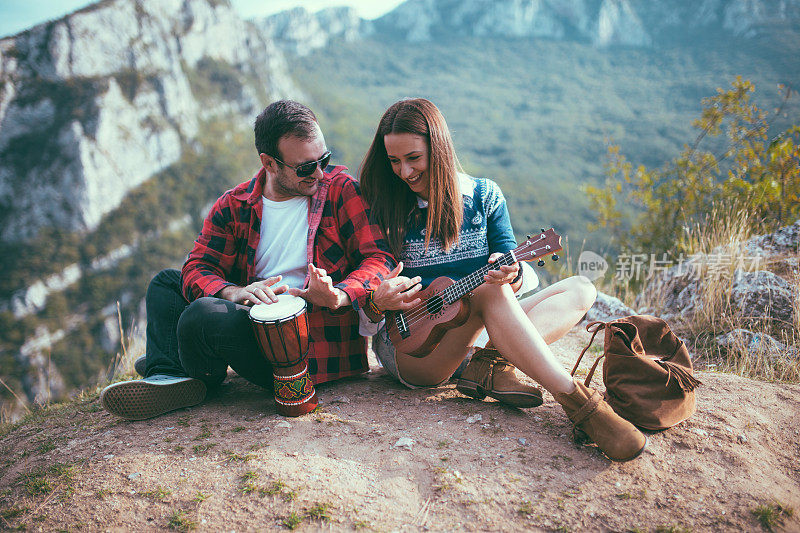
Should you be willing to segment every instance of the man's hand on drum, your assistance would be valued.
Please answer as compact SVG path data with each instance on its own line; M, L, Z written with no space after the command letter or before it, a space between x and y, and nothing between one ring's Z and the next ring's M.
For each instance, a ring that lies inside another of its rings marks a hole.
M287 292L292 295L301 297L312 304L333 309L348 305L351 303L348 295L343 291L333 286L332 279L325 270L310 264L308 265L309 279L308 287L304 289L289 288Z
M519 272L520 266L518 262L513 264L500 266L498 270L494 268L488 271L483 280L487 283L499 285L510 283L515 279ZM492 264L505 254L497 252L490 255L488 262Z
M276 287L275 284L281 281L282 277L279 275L260 280L243 287L233 285L223 288L218 294L219 297L237 303L245 305L254 305L262 303L267 304L276 303L278 300L276 295L284 293L289 289L287 285L281 285Z
M418 292L422 289L420 276L416 276L412 278L399 275L403 268L403 263L399 262L397 266L389 273L374 292L372 297L374 303L380 311L393 310L406 310L420 303L421 299L418 296Z

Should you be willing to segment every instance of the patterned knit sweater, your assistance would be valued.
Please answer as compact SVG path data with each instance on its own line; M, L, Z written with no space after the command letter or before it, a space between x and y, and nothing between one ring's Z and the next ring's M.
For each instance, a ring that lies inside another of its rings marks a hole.
M400 258L404 264L402 275L409 277L420 275L425 288L435 277L446 276L456 280L473 272L486 264L491 253L498 252L504 253L515 248L516 244L505 199L498 185L491 180L484 178L474 178L465 174L459 174L459 184L463 200L463 220L457 245L446 253L440 242L431 241L426 252L424 243L425 221L427 214L427 202L418 197L418 207L421 211L422 217L411 217Z

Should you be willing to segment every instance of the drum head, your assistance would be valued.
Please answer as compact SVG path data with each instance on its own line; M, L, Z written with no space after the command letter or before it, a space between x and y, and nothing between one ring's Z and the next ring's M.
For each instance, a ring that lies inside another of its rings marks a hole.
M251 307L249 314L252 319L261 322L271 322L295 316L305 309L306 303L304 299L296 296L285 294L277 295L278 302L270 304L258 304Z

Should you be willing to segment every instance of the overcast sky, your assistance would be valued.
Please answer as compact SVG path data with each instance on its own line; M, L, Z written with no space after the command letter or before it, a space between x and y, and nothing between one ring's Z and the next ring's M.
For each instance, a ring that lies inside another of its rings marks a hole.
M14 34L47 20L58 18L79 8L92 3L84 0L0 0L0 37ZM363 18L375 18L387 12L404 0L240 0L230 0L243 18L262 16L299 6L304 6L311 12L327 7L342 5L349 5L355 7Z

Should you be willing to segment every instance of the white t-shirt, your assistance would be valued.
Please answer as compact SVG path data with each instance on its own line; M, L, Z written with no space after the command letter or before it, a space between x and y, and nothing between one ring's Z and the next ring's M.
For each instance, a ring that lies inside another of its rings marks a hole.
M263 211L260 229L260 238L255 257L256 275L261 278L279 275L284 276L279 285L285 284L294 288L303 288L308 265L306 252L309 226L308 219L309 197L301 196L278 202L262 197Z

